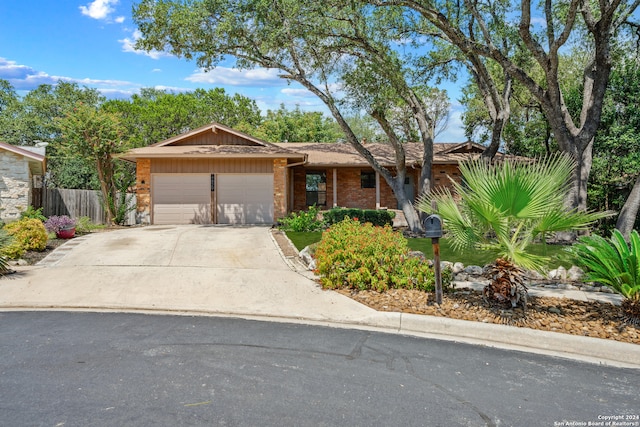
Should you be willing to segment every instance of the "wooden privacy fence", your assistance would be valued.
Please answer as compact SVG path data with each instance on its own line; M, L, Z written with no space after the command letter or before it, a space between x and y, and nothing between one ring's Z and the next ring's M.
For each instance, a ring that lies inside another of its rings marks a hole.
M106 217L99 191L89 190L46 188L42 188L42 200L43 214L48 217L54 215L67 215L74 218L85 216L89 217L93 223L104 224L106 221ZM135 208L128 214L124 225L133 225L136 223ZM136 202L136 198L135 194L127 194L127 200L128 206L135 206Z

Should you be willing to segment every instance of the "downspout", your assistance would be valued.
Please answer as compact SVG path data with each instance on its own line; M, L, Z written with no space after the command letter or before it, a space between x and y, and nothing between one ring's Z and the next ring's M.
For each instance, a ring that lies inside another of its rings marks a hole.
M289 191L290 197L288 197L290 206L293 210L295 193L294 190L294 185L293 174L291 174L290 184L289 187ZM304 161L285 165L287 166L284 167L288 169L296 166L303 166L308 163L308 154L304 154L303 160ZM287 206L287 211L289 211L289 206Z

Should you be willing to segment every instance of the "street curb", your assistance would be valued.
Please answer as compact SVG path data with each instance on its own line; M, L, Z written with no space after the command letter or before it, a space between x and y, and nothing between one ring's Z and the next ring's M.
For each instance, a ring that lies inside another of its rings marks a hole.
M393 312L377 312L371 316L359 320L343 321L336 319L319 319L296 317L272 316L247 312L220 312L204 310L172 309L157 307L111 307L35 306L15 307L5 306L0 308L0 312L21 311L52 311L126 313L154 315L205 316L213 317L240 318L250 320L300 324L348 329L365 330L434 339L544 355L605 366L636 369L640 369L640 345L589 337L585 337L554 332L542 331L506 325L491 324L432 316Z
M493 324L417 314L378 311L375 316L367 321L352 323L332 322L333 327L363 327L388 332L392 332L415 336L461 342L478 345L543 354L597 364L620 367L640 369L640 345L612 340L545 331L506 325ZM285 256L275 240L272 233L269 233L281 256L293 271L304 276L299 260L297 266L292 260ZM283 233L293 248L295 247L288 237ZM316 322L316 320L307 319L307 321Z

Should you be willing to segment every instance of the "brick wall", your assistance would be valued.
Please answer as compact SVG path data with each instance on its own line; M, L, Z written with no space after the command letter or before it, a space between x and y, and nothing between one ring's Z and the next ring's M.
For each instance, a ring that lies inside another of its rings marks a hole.
M450 164L444 165L433 165L432 170L433 188L443 187L453 190L453 187L450 179L448 178L450 177L460 184L462 181L458 166Z
M31 187L30 183L31 177L28 162L24 157L10 152L0 151L0 218L6 221L10 221L19 219L21 213L30 205Z
M337 206L370 209L376 209L376 188L361 188L360 171L369 171L373 169L361 168L337 168ZM293 172L293 188L294 198L292 211L306 210L306 172L326 172L327 205L320 208L329 210L333 205L333 168L296 168ZM443 186L451 188L451 184L447 176L450 176L460 183L460 175L457 165L433 165L432 176L434 186ZM397 209L397 200L391 188L380 175L380 208ZM420 174L420 169L409 168L406 176L411 176L414 184L414 200L419 196L418 189Z
M151 174L151 159L138 159L136 166L136 197L137 203L136 222L143 224L150 224L150 216L151 200L150 196Z

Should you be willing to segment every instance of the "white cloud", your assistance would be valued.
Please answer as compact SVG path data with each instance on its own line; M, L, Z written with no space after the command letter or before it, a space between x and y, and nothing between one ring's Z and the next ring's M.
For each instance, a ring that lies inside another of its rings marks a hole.
M114 11L114 8L112 7L119 3L119 0L95 0L85 6L80 6L81 13L86 16L99 20L108 19L110 14Z
M465 136L464 127L462 120L462 107L458 108L452 108L449 119L447 127L443 132L436 137L436 142L465 142L469 139Z
M156 68L152 70L153 73L157 73L162 72L162 69Z
M192 89L176 87L160 85L157 85L153 87L155 89L172 93L188 92L192 91Z
M297 97L316 97L316 95L306 89L285 88L281 90L281 94L282 93L288 96Z
M124 22L126 18L124 16L120 16L116 18L115 17L115 22L120 24Z
M199 70L195 72L185 80L195 83L200 83L236 86L276 86L286 84L286 81L279 77L279 71L275 69L258 68L246 70L241 70L225 67L218 67L210 71Z
M111 80L49 75L48 73L37 70L29 66L17 64L16 62L0 57L0 79L5 79L18 91L29 91L35 89L41 84L55 85L61 81L80 84L79 85L95 88L107 96L112 97L112 94L119 94L118 97L125 97L139 90L140 85L131 82L119 80Z
M132 34L132 38L125 38L117 41L122 44L122 51L125 52L138 54L147 56L153 59L158 59L162 57L167 57L172 55L165 52L161 52L153 50L149 52L143 50L135 49L135 42L143 36L139 30L135 30Z

